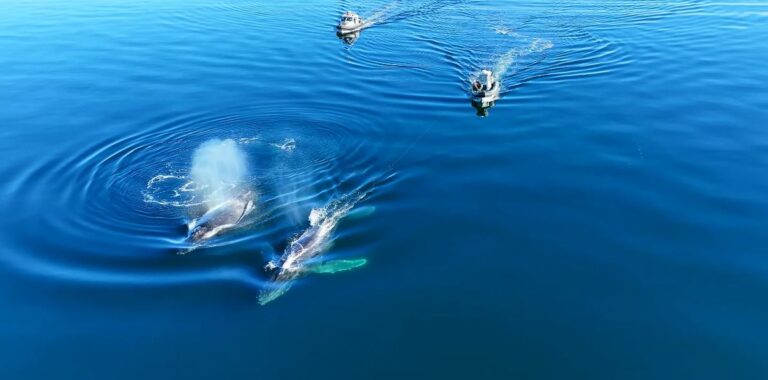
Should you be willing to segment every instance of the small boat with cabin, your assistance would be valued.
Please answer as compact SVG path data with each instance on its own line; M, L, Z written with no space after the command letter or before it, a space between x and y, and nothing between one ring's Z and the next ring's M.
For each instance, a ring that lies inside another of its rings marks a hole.
M348 11L343 14L336 28L338 33L343 35L357 32L363 29L367 25L366 21L362 19L359 15L354 12Z
M471 94L472 101L484 107L490 106L494 101L498 100L500 91L500 82L494 78L492 71L486 69L481 72L485 77L485 83L483 83L478 79L472 83Z

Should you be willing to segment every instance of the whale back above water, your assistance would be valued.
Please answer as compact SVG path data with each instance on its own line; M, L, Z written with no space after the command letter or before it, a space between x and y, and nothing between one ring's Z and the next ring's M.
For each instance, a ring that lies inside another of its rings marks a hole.
M362 192L347 196L332 202L326 207L313 209L310 213L309 218L310 226L288 244L282 256L277 260L270 261L265 268L274 271L270 285L259 294L259 303L263 305L277 298L289 290L296 279L306 272L312 272L314 267L318 273L332 273L343 270L347 270L365 264L365 260L355 261L356 265L338 265L339 270L331 270L334 266L312 265L313 259L324 253L332 240L332 234L341 219L345 217L356 204L366 196L369 192Z
M242 221L254 208L252 191L247 193L239 197L227 200L211 208L203 215L188 224L188 232L186 240L190 243L199 244L212 238L227 230L237 227Z

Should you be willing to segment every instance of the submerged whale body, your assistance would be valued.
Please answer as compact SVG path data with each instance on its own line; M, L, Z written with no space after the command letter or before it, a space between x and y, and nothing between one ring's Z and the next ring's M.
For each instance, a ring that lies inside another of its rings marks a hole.
M316 258L322 254L330 245L332 234L341 218L347 215L357 202L365 197L364 193L356 196L351 199L347 198L336 201L324 208L312 210L309 217L310 226L302 233L291 241L281 257L268 263L265 268L274 272L270 285L260 293L258 302L263 305L276 299L289 290L297 278L308 272L321 273L333 273L352 269L366 264L366 259L348 260L336 260L318 264Z
M188 231L186 241L197 246L226 231L237 227L242 221L254 208L253 199L253 193L249 191L238 197L227 200L211 208L204 214L200 217L192 221L187 225Z

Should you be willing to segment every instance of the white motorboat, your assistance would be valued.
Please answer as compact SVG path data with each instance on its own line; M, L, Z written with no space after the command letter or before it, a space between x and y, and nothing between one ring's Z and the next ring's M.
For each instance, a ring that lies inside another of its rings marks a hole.
M500 90L500 82L495 79L492 71L486 69L481 72L485 77L485 83L482 83L479 79L474 81L472 84L471 93L473 102L484 107L489 107L499 98Z
M338 33L343 35L358 32L364 28L368 24L359 15L354 12L348 11L343 14L336 28Z

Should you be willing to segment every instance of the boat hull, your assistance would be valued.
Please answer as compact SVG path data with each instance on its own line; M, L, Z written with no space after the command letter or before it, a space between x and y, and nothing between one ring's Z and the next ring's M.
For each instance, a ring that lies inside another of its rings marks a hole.
M489 105L499 99L499 87L498 82L494 84L492 89L484 91L473 91L472 94L471 99L474 103L485 106Z
M363 29L365 25L358 25L360 26L351 27L347 27L337 26L336 28L337 32L339 35L343 35L352 34L358 32Z

